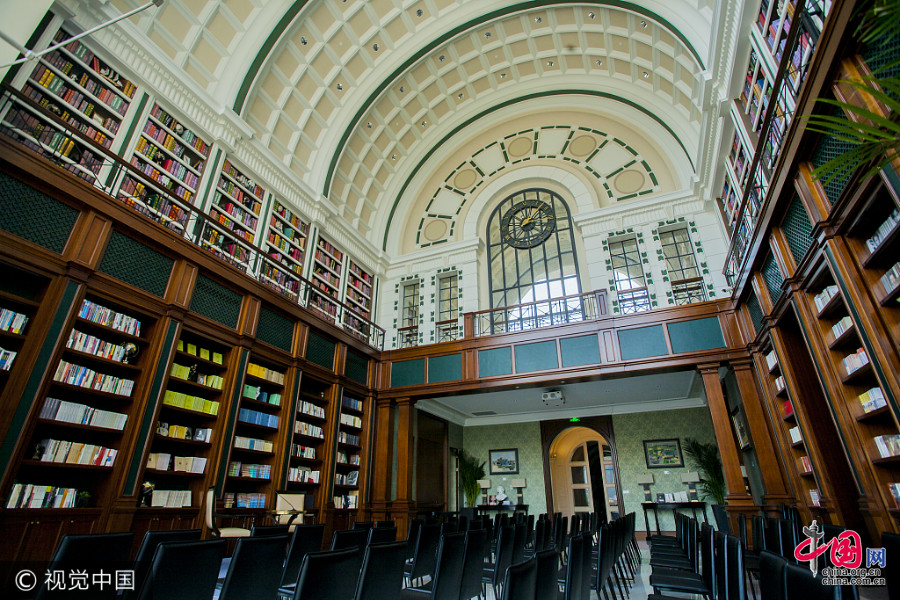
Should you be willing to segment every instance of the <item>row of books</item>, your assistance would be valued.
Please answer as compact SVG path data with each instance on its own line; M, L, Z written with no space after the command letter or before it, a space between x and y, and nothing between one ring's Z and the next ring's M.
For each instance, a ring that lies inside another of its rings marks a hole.
M785 390L785 380L783 376L778 376L775 380L774 384L775 382L776 391L780 393L781 392Z
M125 350L123 346L102 339L73 329L66 344L67 348L100 357L120 362L125 358Z
M228 509L233 508L265 508L266 504L266 495L263 493L226 493L224 496L224 508Z
M180 232L187 220L188 214L184 209L171 202L168 198L154 192L147 193L148 189L144 184L130 177L125 177L119 189L119 198L126 204L138 212L163 223L174 231Z
M298 262L302 261L302 255L303 257L302 249L289 245L284 237L274 232L270 231L268 235L268 240L269 244L278 248L287 254L292 258Z
M821 506L821 499L820 495L819 490L815 489L810 489L809 491L810 501L811 505L816 506Z
M255 438L244 437L240 436L235 436L234 441L234 447L244 449L268 452L272 452L274 447L273 442L271 441Z
M192 505L192 494L191 490L164 490L154 489L151 496L151 507L168 507L173 508L188 507Z
M203 247L215 254L241 269L242 271L246 271L246 266L250 259L250 251L246 248L216 229L210 227L205 231L201 237Z
M108 467L113 466L118 450L102 446L49 438L40 441L36 455L40 454L38 459L42 462L47 462L101 466Z
M228 217L232 215L225 216L227 215L222 211L218 210L214 213L209 214L214 220L216 222L223 226L236 236L245 241L253 243L254 234L242 228L234 226L235 221Z
M100 62L98 58L85 46L79 40L74 40L64 46L64 49L88 66L94 71L100 74L112 85L121 91L130 98L135 94L136 87L133 83L126 79L121 78L120 76ZM56 35L54 41L58 43L63 41L70 35L60 29Z
M310 402L303 400L300 402L299 411L300 413L323 419L327 417L324 408Z
M194 194L194 190L188 188L164 174L151 163L141 160L138 156L134 156L130 163L138 170L161 186L167 189L174 195L187 203L191 203L191 200Z
M356 465L360 465L360 454L348 454L339 450L336 454L336 461L340 463Z
M349 494L345 495L333 496L334 503L336 508L351 509L356 509L358 506L358 497L353 494Z
M812 469L811 462L808 456L804 455L798 459L798 469L800 473L811 473Z
M301 421L295 421L294 433L316 438L324 439L324 432L321 427Z
M48 396L44 402L40 415L41 419L51 420L69 423L87 425L119 430L123 430L128 418L126 414L94 408L88 405L56 399Z
M302 483L319 483L320 475L320 471L311 469L307 467L290 467L288 474L288 481Z
M193 473L204 473L207 459L203 457L191 456L173 456L169 453L154 453L150 452L148 456L146 467L158 470Z
M212 415L217 415L219 408L219 402L166 389L162 404L195 411Z
M28 315L4 308L0 308L0 330L16 334L21 334L29 320Z
M140 336L141 322L134 318L93 302L89 300L85 299L79 312L78 316L83 319L138 337Z
M328 279L330 283L337 285L339 282L339 276L336 274L341 272L341 264L332 257L327 255L320 249L316 249L315 254L315 258L322 266L328 268L323 271L317 271L317 273Z
M250 463L243 463L239 461L232 461L229 463L228 476L237 476L258 479L270 479L271 475L271 465Z
M175 378L187 381L191 381L203 385L216 389L221 390L223 386L224 379L219 375L201 373L197 371L196 366L186 366L173 363L170 373Z
M277 429L279 424L279 415L273 415L250 409L241 408L239 412L238 419L239 421L256 425L259 425L270 428Z
M318 238L317 245L325 250L329 254L339 261L343 260L343 253L336 248L331 244L322 238Z
M277 268L270 264L264 262L260 272L265 281L271 282L277 288L283 288L295 294L299 291L299 280L290 276L285 272L279 268ZM292 270L299 272L295 265ZM277 255L275 258L278 259Z
M261 386L249 384L245 384L243 388L243 396L260 402L264 402L276 406L280 406L281 398L281 393L270 393L264 390Z
M789 435L792 443L797 443L802 442L803 438L802 439L802 434L799 426L794 426L788 430Z
M185 147L179 143L173 135L169 131L158 126L152 121L148 120L144 126L143 133L149 138L161 145L172 154L181 159L184 157Z
M783 412L783 416L786 417L792 416L794 412L794 408L791 400L786 400L782 406Z
M885 291L889 293L893 291L900 283L900 262L893 265L880 279L882 285Z
M361 442L360 436L351 434L342 431L338 433L338 440L339 442L357 446L359 446Z
M297 229L303 234L308 234L308 224L303 222L299 217L294 214L279 202L280 201L275 200L273 208L273 212L277 213L282 218L290 223L293 227Z
M315 447L307 446L301 444L293 443L291 445L291 456L299 458L312 459L316 459L316 451Z
M244 207L254 215L258 215L262 207L261 202L251 195L246 193L239 187L233 183L222 179L217 187L217 191L225 196L237 202Z
M342 405L356 411L363 411L363 403L362 401L351 396L345 394L342 398Z
M830 301L838 292L838 286L834 284L825 287L820 293L814 296L814 301L818 311L821 312Z
M186 143L205 157L208 155L209 147L203 140L196 136L193 132L186 128L165 111L156 103L151 110L150 116L172 131Z
M847 356L842 359L842 364L847 375L851 374L870 362L864 349L860 347L855 353Z
M886 405L886 400L883 392L880 387L876 386L859 395L858 397L864 411L867 413L880 408Z
M164 437L168 437L176 439L189 440L201 442L210 442L212 433L212 428L206 428L192 427L176 424L170 424L166 422L159 421L157 425L157 434Z
M10 370L13 363L17 355L17 351L10 350L0 347L0 370L5 371Z
M340 423L343 425L347 425L352 427L362 429L362 419L358 416L342 413L340 416Z
M887 219L882 223L871 237L866 240L866 245L870 253L874 252L888 235L895 229L900 221L900 209L894 209Z
M196 189L199 182L199 176L176 158L172 157L154 143L150 141L145 137L141 137L136 144L135 151L139 153L154 164L179 181L189 188Z
M251 362L248 364L247 371L248 374L280 385L284 384L285 373L283 373Z
M889 489L895 503L895 508L900 509L900 483L889 483Z
M75 499L79 493L78 489L44 485L16 483L12 489L6 505L6 509L21 508L71 508L75 506Z
M882 435L874 436L874 441L879 453L879 455L883 458L900 455L900 434L889 434L887 435Z
M258 222L258 218L252 213L241 205L230 201L218 202L213 206L228 214L246 227L252 230L256 229Z
M833 325L831 329L832 334L836 340L845 332L849 329L853 327L852 321L849 315L842 318Z
M61 360L54 375L55 381L90 389L125 396L131 396L134 384L133 380L100 373L82 365L78 365Z
M205 360L208 360L217 364L223 364L223 354L220 352L212 351L189 342L187 343L183 340L179 339L177 347L177 350L183 352L193 355Z
M263 188L235 168L233 165L227 158L222 168L222 172L239 183L244 188L257 198L262 199L265 192Z
M336 473L335 476L334 483L338 485L344 485L353 486L357 485L358 481L359 471L351 471L348 473Z

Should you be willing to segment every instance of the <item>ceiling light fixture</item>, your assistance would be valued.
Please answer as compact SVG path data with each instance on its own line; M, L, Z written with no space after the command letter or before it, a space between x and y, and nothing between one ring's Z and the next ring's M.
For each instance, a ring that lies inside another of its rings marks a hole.
M458 92L458 98L461 99L465 96L464 95L461 91L459 94Z
M303 36L301 36L300 41L301 45L306 46L308 42L306 38Z
M396 154L392 154L391 156L391 160L396 160L397 157Z
M343 87L341 83L337 83L336 88L338 91L342 91L343 89Z
M422 128L427 126L427 122L428 121L424 120L421 123Z
M379 52L379 45L378 43L374 43L373 46L373 50L377 52L378 50Z
M505 73L501 73L500 76L501 80L502 79L506 78L507 74Z
M542 17L538 16L534 18L535 22L535 23L539 24L542 23L543 20Z
M423 10L421 9L417 9L416 14L416 16L421 17L423 16Z
M597 66L601 66L603 65L603 61L600 59L598 59L594 62L596 62Z
M440 55L438 58L440 62L444 62L445 60L445 55Z
M400 86L399 89L400 92L403 93L405 92L405 88L404 86Z
M486 38L490 38L492 37L492 33L489 31L488 31L484 33L484 37Z
M647 71L643 71L643 77L644 79L648 79L649 77L649 73Z
M588 15L589 19L594 19L596 15L595 14L594 12L589 12Z
M554 61L550 60L547 61L547 66L549 67L553 67L554 65Z
M639 22L642 29L646 29L647 25L647 22L643 20Z
M367 122L367 124L366 125L368 129L372 129L373 125L371 122Z

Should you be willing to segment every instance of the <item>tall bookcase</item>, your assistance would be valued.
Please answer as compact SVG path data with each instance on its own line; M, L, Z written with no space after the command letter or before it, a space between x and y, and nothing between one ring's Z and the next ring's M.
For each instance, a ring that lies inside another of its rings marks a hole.
M342 391L338 417L336 441L335 470L333 485L335 508L356 510L359 506L360 472L362 464L363 434L365 413L365 402L360 396L346 389Z
M236 168L229 160L225 158L208 211L212 222L206 222L200 234L201 243L204 248L245 272L253 272L253 250L251 246L255 242L260 223L260 215L263 209L265 190Z
M287 490L298 493L303 493L314 498L306 504L319 507L319 502L325 454L325 436L328 425L328 414L333 395L334 385L312 377L304 373L301 380L296 414L294 416L289 451L289 462L286 486Z
M373 307L374 287L374 276L363 268L351 258L348 261L345 296L346 306L350 307L350 312L345 311L344 322L351 332L364 339L368 338L369 328L367 322L371 320Z
M32 274L4 263L0 263L0 278L3 282L0 286L0 393L1 395L13 370L18 368L22 361L17 361L25 340L31 329L33 320L45 292L48 281L44 278Z
M302 274L309 233L309 224L273 197L272 209L269 218L265 240L265 250L269 258L280 265L265 263L262 268L262 281L291 298L296 298L299 293L299 278Z
M313 287L309 305L329 320L333 321L336 319L340 304L342 279L344 270L344 253L322 237L318 235L314 252L310 279Z

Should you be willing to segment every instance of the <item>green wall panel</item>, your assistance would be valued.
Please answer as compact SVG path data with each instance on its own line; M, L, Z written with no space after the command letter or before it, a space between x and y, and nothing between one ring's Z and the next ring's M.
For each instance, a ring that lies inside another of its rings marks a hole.
M453 354L429 358L428 363L428 379L429 383L449 381L454 381L462 379L462 367L461 354Z
M368 370L368 365L369 361L367 357L361 354L349 350L347 351L345 372L346 376L354 381L363 384L367 384Z
M306 351L306 360L329 370L333 370L334 366L335 342L320 335L311 330L308 335Z
M509 347L505 347L478 351L479 376L484 377L500 375L507 375L512 373L512 366L511 351Z
M717 316L695 320L668 324L668 330L672 347L673 353L690 352L725 347L725 342Z
M558 360L555 340L528 344L524 344L515 346L516 368L517 373L549 369L553 369L558 367Z
M197 279L189 309L230 328L236 328L240 312L242 297L237 293L200 274Z
M668 354L664 333L662 324L646 327L624 330L618 332L621 356L623 360L635 359Z
M260 312L257 327L257 338L262 341L281 349L287 352L291 352L291 345L293 337L294 323L292 321L281 314L263 307Z
M106 249L97 270L159 297L163 298L174 263L172 259L133 239L117 231L113 231Z
M398 387L425 383L425 359L414 359L405 361L393 362L391 368L391 387Z
M5 174L0 174L0 228L58 253L62 252L79 214L78 210L60 202Z
M560 347L562 358L562 366L566 367L590 364L596 364L601 362L597 335L589 335L577 337L560 339Z

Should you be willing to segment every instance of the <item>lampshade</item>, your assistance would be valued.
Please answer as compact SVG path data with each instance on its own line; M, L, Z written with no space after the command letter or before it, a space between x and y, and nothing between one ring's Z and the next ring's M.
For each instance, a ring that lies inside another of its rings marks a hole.
M636 477L636 484L654 484L654 478L652 474L646 473L648 474L641 474Z
M489 479L484 479L476 481L481 489L487 489L491 487L491 480Z
M518 479L512 479L510 485L513 488L523 488L527 487L526 484L526 479L524 478L520 478Z
M686 472L682 474L681 479L683 483L698 483L700 480L700 476L698 472Z

